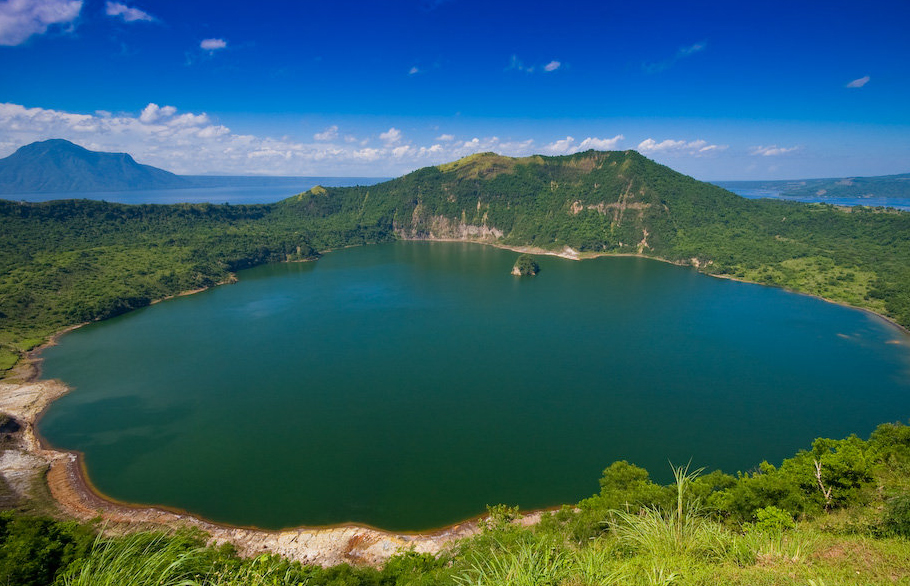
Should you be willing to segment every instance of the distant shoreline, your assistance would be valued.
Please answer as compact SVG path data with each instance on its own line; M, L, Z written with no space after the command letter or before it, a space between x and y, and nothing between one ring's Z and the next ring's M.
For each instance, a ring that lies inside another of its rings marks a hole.
M627 257L647 259L677 266L694 268L699 274L710 277L783 290L787 292L817 299L843 307L864 312L883 320L906 335L910 335L910 328L905 327L888 316L879 313L872 309L853 305L846 302L828 298L815 294L770 284L757 282L731 275L711 273L701 271L699 266L692 262L674 261L660 257L637 253L585 252L576 251L567 246L561 251L554 251L531 246L506 245L492 241L449 238L413 238L404 240L408 241L445 242L460 242L481 244L515 252L558 257L570 260L580 261L597 258L614 257Z
M81 199L129 204L167 205L209 203L213 205L227 203L234 205L273 205L279 202L281 197L292 197L317 185L329 187L371 186L392 179L384 177L297 176L275 176L179 175L188 180L188 184L151 188L95 190L16 192L0 192L0 199L9 201L35 203L58 200ZM158 199L147 195L161 193ZM211 193L217 190L224 190L223 194ZM183 195L190 195L186 200L179 199Z

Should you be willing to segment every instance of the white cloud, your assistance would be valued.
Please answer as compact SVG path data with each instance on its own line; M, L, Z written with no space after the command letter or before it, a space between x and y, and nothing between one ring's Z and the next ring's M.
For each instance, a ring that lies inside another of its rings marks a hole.
M211 38L209 39L205 39L200 42L200 48L204 50L210 51L214 51L226 48L227 44L225 40L218 38Z
M78 17L83 3L82 0L7 0L0 3L0 45L13 46L23 43L32 35L45 33L50 26L71 23Z
M367 131L360 135L343 134L333 125L305 140L284 137L278 138L236 133L205 112L184 112L171 105L148 104L138 112L98 112L83 114L0 102L0 157L6 156L19 147L38 140L64 138L94 150L131 153L139 162L186 174L225 174L395 176L424 166L442 164L474 153L491 151L508 156L526 156L536 154L569 154L591 149L613 149L623 138L622 134L610 138L588 137L580 141L568 136L559 140L537 142L529 138L501 138L497 136L477 136L467 140L457 140L454 134L442 134L425 142L409 139L398 127L392 127L377 136ZM710 148L705 142L692 142L701 149Z
M561 139L550 143L542 147L543 152L554 155L565 154L569 153L573 147L572 146L575 141L574 137L568 136L564 139Z
M170 117L176 112L176 108L172 106L165 106L164 108L160 108L156 103L149 103L142 111L140 115L140 121L144 123L152 123L162 117Z
M410 152L412 148L409 144L396 147L392 148L392 155L397 158L402 158Z
M317 133L313 135L314 140L321 141L331 141L337 139L339 127L336 125L332 125L324 130L323 132Z
M506 68L506 70L514 70L521 71L529 73L533 72L535 68L533 66L527 67L518 59L517 55L512 54L509 64Z
M230 129L222 125L210 125L201 129L196 135L200 138L214 138L226 135L226 134L230 133Z
M612 138L608 139L602 139L591 137L585 139L578 145L578 151L583 151L591 149L600 150L615 150L619 142L620 142L625 138L621 133Z
M414 75L418 73L420 73L420 69L418 67L414 66L412 66L409 71L408 74L410 75Z
M789 153L798 150L799 146L789 147L779 147L776 145L771 145L769 146L761 146L751 147L750 152L751 155L760 156L776 156Z
M380 134L380 139L387 145L394 145L400 142L402 138L402 134L400 130L392 127L387 131Z
M117 2L111 1L107 1L105 7L106 14L113 17L120 16L125 22L148 21L154 21L155 18L143 10Z
M690 46L680 48L677 52L677 58L686 57L704 50L708 44L705 42L700 42L694 44Z
M564 139L555 141L543 146L541 150L547 154L556 155L571 154L591 149L600 150L613 150L619 142L624 139L624 135L616 135L615 137L607 139L592 137L586 138L579 143L572 137L568 136Z
M703 51L707 48L707 42L703 41L679 48L675 54L671 57L662 61L654 63L645 63L642 67L646 73L658 73L671 67L680 60L686 58Z
M561 68L562 64L559 60L552 60L548 63L539 66L533 65L527 66L514 53L510 58L508 66L504 69L507 71L519 71L527 73L533 73L538 70L541 70L545 72L552 72Z
M845 87L850 88L860 88L867 84L870 80L870 76L866 75L866 76L856 79L848 83Z
M353 152L354 158L363 160L371 162L378 160L382 156L382 152L378 149L374 148L364 148Z
M693 141L677 140L667 139L660 142L650 138L640 142L636 150L645 155L654 154L668 154L702 156L725 150L729 147L726 145L722 145L710 144L706 141L701 139Z

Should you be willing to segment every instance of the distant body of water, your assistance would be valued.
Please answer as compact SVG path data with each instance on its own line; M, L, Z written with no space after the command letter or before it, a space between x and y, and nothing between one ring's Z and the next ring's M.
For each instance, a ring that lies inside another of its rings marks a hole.
M173 204L177 203L248 204L264 204L273 203L305 191L317 185L336 187L376 184L387 179L371 177L228 177L190 176L198 187L170 189L92 192L4 194L0 197L6 200L36 202L66 199L88 199L130 204Z
M65 380L75 390L54 403L40 422L40 432L55 446L83 451L89 477L102 492L121 500L182 508L217 521L270 528L355 521L390 529L420 530L460 521L498 503L534 508L575 502L598 491L598 477L611 462L624 459L647 468L658 481L670 482L668 461L734 473L793 455L817 437L867 436L879 423L910 418L910 337L878 317L803 295L701 275L694 270L640 258L603 258L579 262L539 256L540 275L528 279L509 275L518 253L474 244L401 242L333 251L315 262L268 265L240 272L238 283L175 299L75 330L43 353L43 376Z
M876 207L881 206L910 211L910 198L886 197L875 196L843 197L817 196L795 196L787 195L780 190L769 188L762 188L742 187L724 182L719 182L715 184L748 199L757 199L766 198L809 203L824 203L843 206L854 206L858 205Z

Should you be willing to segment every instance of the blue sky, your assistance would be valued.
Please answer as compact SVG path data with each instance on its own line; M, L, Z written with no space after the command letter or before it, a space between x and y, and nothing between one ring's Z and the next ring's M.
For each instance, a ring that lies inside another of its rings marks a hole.
M36 139L62 136L91 148L129 151L140 161L184 173L328 175L395 175L485 149L511 155L562 154L588 148L633 149L699 179L760 179L910 173L910 2L598 2L546 3L449 0L258 2L143 0L0 0L0 156Z

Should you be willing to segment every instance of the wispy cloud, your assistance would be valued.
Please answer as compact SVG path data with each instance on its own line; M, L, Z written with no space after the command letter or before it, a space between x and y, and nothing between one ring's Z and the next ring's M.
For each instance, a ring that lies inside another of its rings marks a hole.
M692 141L667 139L659 142L651 138L648 138L640 143L636 149L642 154L670 154L696 156L704 156L726 150L729 146L725 145L710 144L706 141L701 139Z
M319 141L330 141L334 140L338 138L338 133L339 127L336 125L332 125L324 130L323 132L317 133L313 135L313 139Z
M200 48L207 51L213 52L217 50L225 49L227 47L227 43L224 39L218 38L208 38L210 39L205 39L200 42Z
M776 145L771 145L767 146L756 146L750 148L750 154L754 156L778 156L799 150L799 146L789 147L780 147Z
M546 72L550 72L555 71L561 67L561 61L553 60L544 66L543 68Z
M157 20L153 16L142 10L134 7L130 7L122 3L111 1L106 1L105 10L106 15L113 17L120 17L126 22L148 21L151 22Z
M680 47L673 56L660 62L645 63L641 66L646 73L659 73L671 67L679 61L703 51L707 48L707 41L702 41L688 46Z
M870 76L867 75L860 78L851 81L847 83L845 87L850 88L860 88L866 85L870 80Z
M7 46L15 46L24 42L33 35L45 33L53 25L63 25L71 23L79 16L83 4L82 0L7 0L0 3L0 45Z
M543 146L541 151L547 154L555 155L570 154L592 149L599 150L614 150L618 144L625 138L620 134L610 138L603 138L589 137L579 142L571 136L550 143Z
M517 55L513 54L510 58L509 64L506 68L507 71L512 70L520 71L530 73L534 71L534 66L526 67L522 61L518 59Z
M543 65L526 65L523 61L519 59L517 55L513 54L510 58L508 66L504 69L507 71L519 71L527 73L533 73L536 71L552 72L562 68L562 63L557 60L553 60Z

